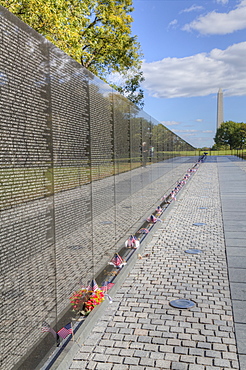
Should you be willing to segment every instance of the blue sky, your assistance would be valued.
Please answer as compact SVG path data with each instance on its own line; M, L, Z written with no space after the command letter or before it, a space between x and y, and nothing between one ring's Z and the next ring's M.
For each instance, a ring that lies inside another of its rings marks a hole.
M134 21L132 25L132 33L137 36L142 48L143 56L143 70L145 81L142 86L145 94L145 111L195 147L213 146L216 129L217 109L217 93L220 87L224 91L224 121L246 122L246 0L133 0L134 11L132 14Z

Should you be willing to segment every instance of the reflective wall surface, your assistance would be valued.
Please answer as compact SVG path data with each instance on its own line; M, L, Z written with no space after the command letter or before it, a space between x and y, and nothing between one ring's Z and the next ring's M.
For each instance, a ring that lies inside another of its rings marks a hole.
M0 6L0 37L1 43L0 66L1 149L0 156L0 228L1 258L0 262L1 276L1 318L0 369L23 368L22 361L26 356L29 360L24 369L34 369L38 361L32 351L35 346L39 348L39 352L45 356L47 347L57 344L51 333L41 333L41 325L44 320L57 331L63 326L61 317L68 311L70 295L81 283L85 284L102 270L117 249L117 243L144 215L186 170L189 162L194 163L194 148L124 98L7 11Z

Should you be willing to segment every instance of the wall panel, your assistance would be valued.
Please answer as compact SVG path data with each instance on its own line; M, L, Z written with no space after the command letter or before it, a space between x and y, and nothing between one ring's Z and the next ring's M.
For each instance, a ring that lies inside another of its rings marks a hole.
M185 172L190 157L182 154L184 150L193 150L191 146L183 141L146 113L137 109L134 105L10 13L0 6L0 37L1 43L0 66L0 104L1 114L0 138L1 142L0 161L0 236L1 304L0 347L1 358L0 367L5 370L18 369L33 370L51 348L56 349L56 339L49 333L41 333L41 327L44 320L57 331L73 316L69 308L69 297L74 290L99 274L105 267L119 246L118 241L124 238L172 185L179 175ZM147 155L144 161L142 142L146 142Z

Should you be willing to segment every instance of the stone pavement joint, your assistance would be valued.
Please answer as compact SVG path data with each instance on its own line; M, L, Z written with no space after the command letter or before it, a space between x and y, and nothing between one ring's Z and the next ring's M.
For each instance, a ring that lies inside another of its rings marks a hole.
M227 267L226 251L224 238L217 162L206 161L183 189L181 195L170 212L163 218L163 222L155 234L155 239L145 247L145 253L150 256L138 260L113 299L112 303L95 324L90 336L86 339L70 365L69 369L118 370L148 370L152 369L197 370L239 369L238 352L236 343ZM170 306L169 301L182 298L189 299L197 303L189 310L176 309ZM185 249L201 248L202 254L192 255L185 253ZM207 224L202 226L193 226L197 222Z

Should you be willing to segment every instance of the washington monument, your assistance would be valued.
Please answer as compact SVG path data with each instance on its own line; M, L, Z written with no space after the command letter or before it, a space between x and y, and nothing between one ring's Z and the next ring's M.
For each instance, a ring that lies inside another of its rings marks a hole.
M223 92L221 88L220 88L217 95L217 129L219 128L221 124L224 120L223 109Z

